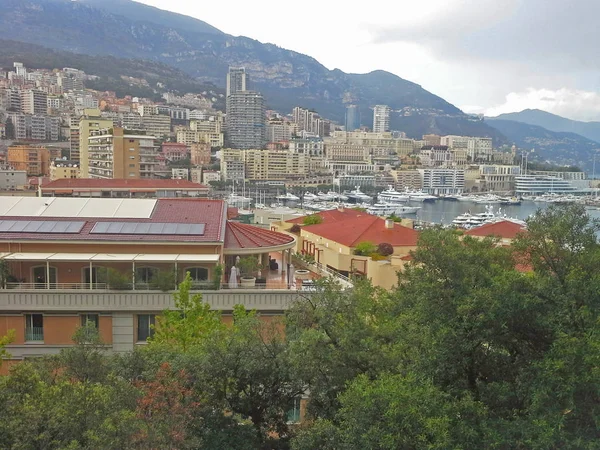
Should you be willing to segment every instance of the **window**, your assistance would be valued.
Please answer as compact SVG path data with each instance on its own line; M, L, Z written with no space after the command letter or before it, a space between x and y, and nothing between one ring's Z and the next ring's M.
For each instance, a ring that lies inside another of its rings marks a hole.
M49 274L49 281L50 287L55 287L57 280L57 271L55 267L49 267L49 272L45 266L39 266L33 268L32 278L36 288L41 289L45 289L47 285L47 271Z
M26 321L25 330L25 341L43 341L43 314L26 314L25 317Z
M192 267L186 269L186 272L189 272L192 279L192 281L197 282L204 281L208 280L208 269L200 267Z
M135 279L136 283L150 283L158 271L156 268L150 267L141 267L136 269L135 275Z
M128 158L131 160L135 160L135 155L132 155Z
M155 324L155 315L150 314L137 315L138 320L137 327L137 342L146 342L148 338L154 336L154 331L153 327Z
M299 397L295 397L293 401L290 409L288 410L287 415L287 422L290 423L299 423L301 418L300 411L300 406L301 400Z
M89 323L93 324L96 329L100 328L99 327L99 315L97 314L82 314L81 317L81 326L83 327L85 326Z
M135 164L129 164L130 169L131 168L135 168Z

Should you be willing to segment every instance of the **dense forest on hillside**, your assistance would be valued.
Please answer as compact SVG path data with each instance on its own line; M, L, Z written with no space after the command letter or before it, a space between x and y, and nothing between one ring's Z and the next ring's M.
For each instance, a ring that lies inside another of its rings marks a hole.
M552 206L530 218L527 230L508 247L491 238L479 239L441 228L424 231L409 266L399 275L398 286L388 293L361 281L348 291L326 282L312 295L300 296L284 318L267 320L238 306L232 324L224 325L219 314L190 292L189 277L174 296L177 310L163 312L150 344L130 354L107 356L92 324L78 330L75 345L56 356L23 362L12 367L9 376L0 377L0 448L90 449L318 449L600 449L600 248L596 236L600 228L580 206ZM306 416L299 426L291 415L299 397L307 398Z

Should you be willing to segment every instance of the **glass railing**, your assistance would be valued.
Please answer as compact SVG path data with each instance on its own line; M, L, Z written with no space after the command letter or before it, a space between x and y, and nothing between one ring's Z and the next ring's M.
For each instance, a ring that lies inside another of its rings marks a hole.
M43 327L26 327L25 334L25 340L28 341L43 341Z

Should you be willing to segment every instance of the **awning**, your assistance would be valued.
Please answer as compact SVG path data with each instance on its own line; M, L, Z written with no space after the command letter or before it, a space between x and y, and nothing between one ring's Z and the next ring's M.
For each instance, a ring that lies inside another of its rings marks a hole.
M0 253L0 259L10 261L84 261L107 262L182 262L196 262L217 263L221 257L217 254L112 254L90 253Z

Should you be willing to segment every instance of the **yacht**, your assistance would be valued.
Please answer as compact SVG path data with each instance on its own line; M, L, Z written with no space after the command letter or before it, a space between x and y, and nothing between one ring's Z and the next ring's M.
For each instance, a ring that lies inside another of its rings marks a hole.
M307 192L304 193L303 197L304 201L316 201L318 198L318 196L314 194L307 191Z
M285 193L287 194L279 195L277 195L276 198L277 200L290 201L297 201L301 199L297 196L289 192Z
M380 192L377 199L381 202L385 202L398 203L407 202L409 199L409 195L406 193L402 193L397 191L390 185L387 190Z
M437 198L436 196L428 194L424 192L420 192L414 191L416 192L410 192L406 193L409 195L409 200L415 202L433 202L438 199Z
M347 201L348 199L348 197L340 193L338 193L334 191L328 191L326 195L330 196L331 197L335 200L340 201Z
M237 194L233 192L228 195L228 196L226 200L229 205L232 206L237 207L241 207L249 205L252 201L252 198L245 197Z
M402 205L391 203L380 202L369 206L366 208L368 213L374 215L381 216L385 216L405 214L415 214L421 207L410 207Z
M347 196L349 201L350 201L354 203L362 203L366 202L369 203L372 201L372 197L369 196L360 191L360 186L356 186L355 188L356 189L349 192L345 193L345 196Z
M317 194L317 201L332 201L336 198L328 193L324 193L321 191L320 190Z
M485 204L498 204L502 203L502 199L498 196L493 194L488 194L480 196L475 200L476 203Z
M511 198L500 198L500 204L505 205L519 205L521 204L521 200L519 198L513 197L509 197Z

